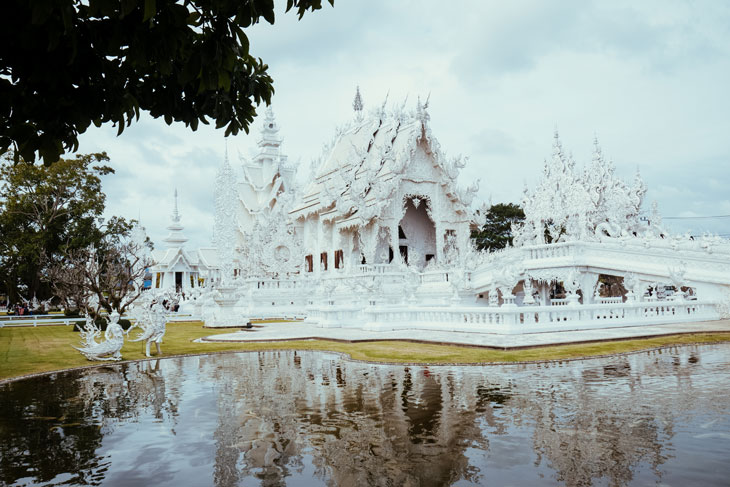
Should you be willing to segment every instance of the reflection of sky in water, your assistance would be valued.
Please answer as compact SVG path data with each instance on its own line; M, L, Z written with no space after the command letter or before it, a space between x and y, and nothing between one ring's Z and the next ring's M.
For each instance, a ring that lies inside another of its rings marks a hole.
M730 471L726 461L730 456L730 384L727 380L730 344L681 348L602 359L551 364L480 367L407 367L352 363L328 353L269 352L169 359L42 377L0 386L0 484L97 485L425 485L686 485L725 485Z

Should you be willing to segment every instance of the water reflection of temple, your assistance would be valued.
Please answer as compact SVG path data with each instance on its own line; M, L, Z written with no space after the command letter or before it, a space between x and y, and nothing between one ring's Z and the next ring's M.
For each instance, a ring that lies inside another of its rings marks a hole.
M481 483L489 472L480 470L486 462L474 457L474 451L489 452L491 439L513 435L518 428L532 427L532 445L516 445L517 450L529 450L530 462L554 472L553 479L569 485L585 485L600 477L615 485L628 484L638 463L649 465L659 479L666 454L662 445L672 435L674 404L636 399L637 383L644 377L674 375L679 382L686 373L659 362L634 372L631 357L620 358L609 365L581 367L575 364L545 367L546 381L541 380L542 369L529 368L487 369L489 374L476 373L477 369L405 367L383 367L342 361L334 355L320 360L316 354L271 353L238 357L235 361L211 361L204 366L221 379L218 386L219 422L216 434L218 453L217 471L227 471L236 478L222 476L218 485L229 485L250 474L262 480L265 485L281 485L292 471L301 472L309 462L323 482L339 485L446 485L458 481ZM232 369L246 372L238 381L223 380L234 376Z
M675 462L688 420L699 411L720 426L730 411L728 405L715 398L728 396L730 386L709 372L713 366L694 348L680 348L592 361L503 367L431 367L386 366L349 362L333 354L277 352L220 355L107 367L50 390L67 401L66 408L39 408L62 417L63 436L56 430L40 431L46 443L24 439L21 404L0 393L3 416L0 449L3 459L23 456L5 440L36 449L35 463L44 453L56 461L43 463L44 482L72 464L87 477L112 485L121 474L113 468L125 459L104 457L105 446L131 439L128 423L157 428L131 446L142 451L145 440L167 448L157 461L159 465L178 457L157 480L173 482L178 466L194 462L202 483L223 486L250 484L278 486L297 478L307 479L307 485L475 485L494 484L567 485L662 483L667 477L667 465ZM64 460L61 445L74 445L79 449ZM0 482L14 478L5 464ZM727 367L727 359L714 369ZM145 464L136 467L145 474Z

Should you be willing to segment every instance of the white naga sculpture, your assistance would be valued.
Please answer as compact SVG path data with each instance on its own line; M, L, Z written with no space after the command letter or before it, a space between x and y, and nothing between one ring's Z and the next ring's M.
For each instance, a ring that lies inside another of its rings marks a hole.
M161 351L160 344L166 331L167 315L167 311L162 303L164 297L158 296L150 299L145 299L140 302L135 304L132 314L135 319L135 323L130 330L135 327L141 328L141 332L135 339L129 340L133 342L145 341L145 355L150 358L150 345L154 343L157 351L157 355L161 355Z
M120 316L118 312L113 311L108 319L108 324L105 332L103 341L97 343L97 338L101 337L101 331L90 316L86 313L86 322L82 331L80 331L82 342L82 347L74 347L82 353L88 360L95 361L117 361L122 359L121 352L124 342L124 332L121 326L118 322Z

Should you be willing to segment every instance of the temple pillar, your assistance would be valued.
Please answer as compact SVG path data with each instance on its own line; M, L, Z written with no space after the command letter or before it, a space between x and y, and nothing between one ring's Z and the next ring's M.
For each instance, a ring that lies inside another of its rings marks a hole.
M594 290L598 281L599 273L584 272L580 274L579 281L580 289L582 293L583 299L583 304L592 304L595 302L594 295Z
M540 301L542 306L548 306L550 303L550 292L551 282L539 282L538 286Z
M393 255L393 259L392 264L398 265L402 262L400 252L400 243L398 227L399 227L399 222L395 218L392 224L391 224L389 229L390 233L390 246L392 249Z
M438 221L434 222L436 251L436 262L440 265L444 263L444 253L445 233L443 227Z
M344 242L343 247L343 257L344 263L343 263L345 271L349 273L353 265L353 259L352 255L354 246L353 241L353 235L346 230L342 238Z
M316 276L320 276L322 271L321 270L321 259L323 235L322 221L318 216L315 223L316 227L315 232L316 235L314 249L315 252L313 256L313 269Z
M335 260L336 262L335 254L340 248L340 234L334 221L331 224L331 251L328 251L327 257L328 261L328 269L335 270Z

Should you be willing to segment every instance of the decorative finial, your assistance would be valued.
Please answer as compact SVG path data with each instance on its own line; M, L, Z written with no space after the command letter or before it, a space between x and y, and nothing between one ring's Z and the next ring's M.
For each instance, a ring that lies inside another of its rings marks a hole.
M263 132L278 132L278 127L276 123L275 117L272 106L270 103L266 108L264 116L264 121Z
M180 217L178 209L178 195L177 188L175 188L174 195L174 208L172 218L173 222L178 223L179 223L180 219Z
M356 88L356 94L353 103L353 108L355 112L356 119L361 120L362 118L363 103L359 88L359 84Z

